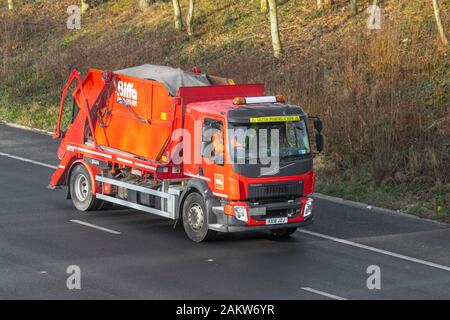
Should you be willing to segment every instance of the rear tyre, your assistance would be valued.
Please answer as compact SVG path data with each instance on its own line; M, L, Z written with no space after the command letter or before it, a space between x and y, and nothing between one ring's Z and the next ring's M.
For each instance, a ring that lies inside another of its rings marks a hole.
M183 208L183 224L185 232L190 239L195 242L202 242L207 241L211 239L215 236L216 232L208 229L207 212L205 203L203 197L198 193L195 192L188 195L184 203Z
M75 207L80 211L90 211L98 209L102 204L104 202L94 197L90 174L84 165L77 165L72 171L70 177L70 193L72 201Z
M274 229L270 230L271 234L274 239L281 239L290 237L297 229L297 227L294 227L292 228Z

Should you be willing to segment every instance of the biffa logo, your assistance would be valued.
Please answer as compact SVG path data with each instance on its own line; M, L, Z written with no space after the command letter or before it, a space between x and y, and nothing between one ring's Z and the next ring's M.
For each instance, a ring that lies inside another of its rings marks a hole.
M120 81L118 81L117 90L117 102L135 107L137 106L138 96L137 90L134 88L134 84L130 82L131 83Z

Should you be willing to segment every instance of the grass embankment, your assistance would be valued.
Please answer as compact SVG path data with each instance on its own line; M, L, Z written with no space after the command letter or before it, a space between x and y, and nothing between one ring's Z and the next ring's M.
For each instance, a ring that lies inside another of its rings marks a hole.
M290 102L300 104L308 113L321 115L325 123L326 153L318 159L318 180L317 191L350 199L388 207L444 221L450 221L450 67L449 50L440 48L431 3L421 0L382 1L382 30L367 30L365 7L355 17L350 14L346 1L338 0L333 8L317 11L311 1L289 1L280 7L281 30L285 53L282 61L275 61L271 56L270 31L266 16L258 11L256 1L208 0L198 1L194 37L174 31L170 1L161 1L140 12L132 0L111 0L83 15L81 31L66 30L66 10L71 1L41 1L19 6L14 12L0 11L1 22L0 119L51 130L56 120L60 92L70 66L74 63L83 73L90 67L115 69L147 63L177 66L187 69L196 64L209 73L231 77L238 82L266 82L270 93L284 93ZM440 1L446 31L449 27L450 0Z

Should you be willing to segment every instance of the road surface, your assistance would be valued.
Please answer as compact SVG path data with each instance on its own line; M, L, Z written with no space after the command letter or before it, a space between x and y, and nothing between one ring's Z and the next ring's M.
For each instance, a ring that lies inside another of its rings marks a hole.
M74 209L70 200L65 200L65 190L52 191L46 188L53 170L58 163L56 157L57 142L43 134L0 125L0 299L252 299L450 299L450 225L434 223L407 216L358 207L321 198L316 199L315 222L312 226L295 233L291 240L273 241L264 233L220 235L214 242L197 244L187 239L182 230L173 230L171 221L156 216L122 208L90 213L80 213ZM68 276L67 267L77 265L81 272L81 290L69 290L66 284ZM367 284L369 266L380 267L381 289L368 290Z

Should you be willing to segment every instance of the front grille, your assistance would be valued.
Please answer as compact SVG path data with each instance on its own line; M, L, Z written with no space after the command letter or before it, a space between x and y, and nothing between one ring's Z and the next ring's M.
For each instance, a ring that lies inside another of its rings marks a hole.
M288 217L288 210L286 209L282 209L280 210L273 210L267 211L265 215L253 216L252 218L256 219L257 220L264 220L270 218Z
M254 184L250 184L248 188L248 195L249 199L254 199L277 198L291 198L301 196L303 193L303 181L294 181L296 182L282 183Z
M300 213L300 211L289 217L288 214L288 209L283 209L279 210L273 210L267 211L265 215L261 215L253 216L251 217L255 220L261 221L265 221L266 219L273 218L286 217L293 218L297 217Z

